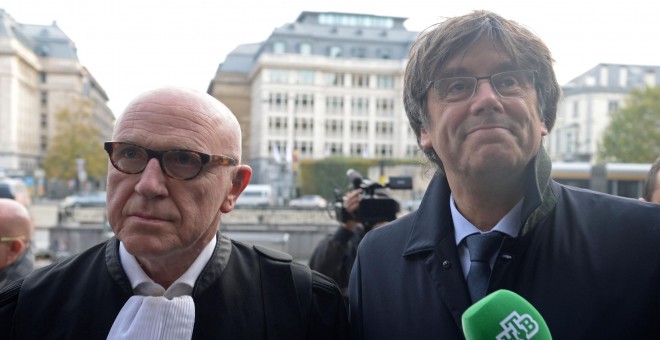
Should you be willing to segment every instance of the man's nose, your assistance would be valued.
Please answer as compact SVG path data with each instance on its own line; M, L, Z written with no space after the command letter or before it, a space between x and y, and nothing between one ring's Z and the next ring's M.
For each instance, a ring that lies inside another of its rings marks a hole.
M495 88L490 80L491 79L479 79L476 85L475 92L473 95L473 98L479 96L495 97L499 97L499 95Z
M480 79L476 86L470 105L472 113L477 114L495 112L503 112L501 97L493 86L489 79Z
M140 179L135 188L138 193L147 197L154 197L167 195L167 188L165 184L167 179L167 177L162 169L158 159L154 158L150 158L145 168L140 175L139 173Z

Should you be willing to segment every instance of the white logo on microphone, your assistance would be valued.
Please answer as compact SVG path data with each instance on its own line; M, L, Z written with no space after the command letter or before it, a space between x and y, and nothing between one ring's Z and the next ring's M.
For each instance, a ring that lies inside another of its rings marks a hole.
M524 340L531 339L538 333L539 329L538 323L528 314L519 314L515 311L514 311L499 323L503 329L503 331L497 335L497 340Z

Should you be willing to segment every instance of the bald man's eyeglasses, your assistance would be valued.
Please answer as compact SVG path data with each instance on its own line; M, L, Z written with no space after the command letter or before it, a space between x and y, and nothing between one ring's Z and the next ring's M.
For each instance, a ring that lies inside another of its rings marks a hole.
M143 172L151 158L157 159L163 172L169 177L174 179L187 180L191 179L199 175L206 164L225 166L233 166L238 164L237 160L229 156L217 155L212 155L190 150L180 149L158 151L145 148L135 144L123 142L104 142L104 148L108 154L111 162L118 171L128 174L138 174Z
M24 236L17 236L13 237L0 237L0 242L10 242L18 240L26 240L26 237Z

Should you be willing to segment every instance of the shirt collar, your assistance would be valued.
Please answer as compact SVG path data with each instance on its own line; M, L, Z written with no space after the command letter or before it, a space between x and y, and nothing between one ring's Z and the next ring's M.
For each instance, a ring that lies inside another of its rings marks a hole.
M123 242L120 242L119 249L119 255L121 264L130 282L135 294L140 295L162 295L169 298L184 295L191 295L195 283L205 266L212 256L218 236L214 236L212 240L206 245L195 260L182 276L181 276L166 290L160 285L154 282L144 271L139 264L134 256L128 252L124 246Z
M516 237L521 227L520 216L524 198L523 198L499 221L491 231L498 231L512 237ZM449 201L455 232L455 241L458 246L465 237L477 233L483 233L466 219L456 208L452 193Z

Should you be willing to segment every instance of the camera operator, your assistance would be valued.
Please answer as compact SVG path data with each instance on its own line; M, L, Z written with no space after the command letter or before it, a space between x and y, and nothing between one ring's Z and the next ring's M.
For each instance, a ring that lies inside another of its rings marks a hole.
M345 215L341 224L335 233L329 235L318 244L313 253L309 262L310 268L328 276L335 280L346 300L348 299L348 283L354 260L356 256L358 245L366 233L370 230L381 226L397 218L394 212L390 216L383 216L383 221L367 222L362 222L356 217L364 191L361 187L349 192L342 197L342 201ZM373 195L384 197L389 197L384 189L377 189Z

